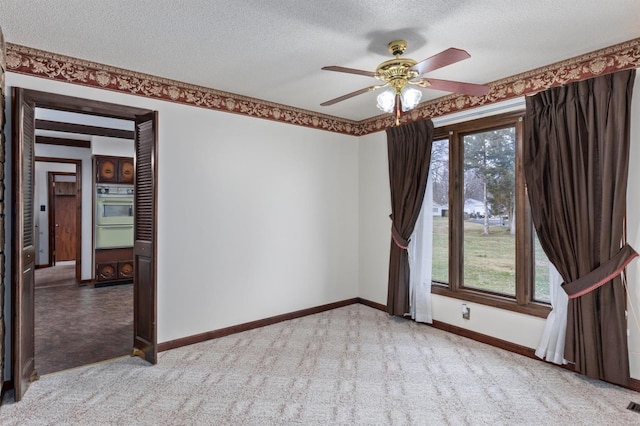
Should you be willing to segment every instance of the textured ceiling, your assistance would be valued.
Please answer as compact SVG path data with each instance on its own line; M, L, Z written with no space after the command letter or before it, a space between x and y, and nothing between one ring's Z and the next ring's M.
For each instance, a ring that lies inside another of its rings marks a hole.
M320 107L321 102L377 83L373 78L320 70L324 65L336 65L373 71L380 62L390 58L386 45L392 39L403 38L410 44L405 55L419 61L452 46L467 50L472 58L427 74L432 77L483 84L625 41L640 37L640 0L531 0L526 2L509 0L308 0L250 0L238 1L180 0L0 0L0 25L8 42L287 105L354 120L361 120L380 114L375 105L375 91L328 107ZM446 92L423 90L423 100L445 96Z

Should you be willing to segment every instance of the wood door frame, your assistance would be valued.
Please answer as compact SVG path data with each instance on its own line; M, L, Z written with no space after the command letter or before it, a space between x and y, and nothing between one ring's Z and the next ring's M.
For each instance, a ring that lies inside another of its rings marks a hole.
M152 110L69 96L15 87L13 91L14 96L25 98L35 107L107 117L135 121L136 117L151 113L158 114ZM151 258L153 263L154 272L152 281L145 285L151 286L152 300L146 300L143 306L154 318L152 347L157 348L157 331L155 318L157 311L157 262L157 244ZM22 377L16 377L20 343L16 338L20 324L12 324L12 345L11 349L13 385L16 389L18 380L22 381ZM29 307L31 311L23 312L20 305L16 303L19 296L17 293L18 285L17 271L12 270L12 276L13 282L11 294L11 301L12 307L11 318L16 318L26 314L33 314L34 306ZM16 264L15 260L19 255L17 242L22 234L17 226L12 226L11 235L15 244L12 244L12 261ZM151 163L154 176L152 189L154 200L157 200L157 160L157 156ZM23 114L14 114L14 138L18 131L15 127L16 120L20 120ZM154 222L157 223L157 202L154 202L153 214ZM20 181L15 175L20 171L12 168L14 187L16 181ZM153 144L154 150L157 154L157 131L154 136ZM157 243L157 228L155 228L152 237L155 245ZM134 322L140 313L134 306ZM35 146L35 130L34 128L31 142ZM20 400L21 396L16 395L16 402ZM19 127L22 128L22 122L17 122ZM132 348L135 344L132 335ZM137 186L134 191L138 192Z
M55 181L55 176L75 176L76 190L75 198L76 204L76 266L75 271L77 284L81 282L82 248L82 184L81 180L82 168L82 160L76 160L58 161L52 158L47 158L41 160L42 157L35 157L35 162L74 163L76 167L75 173L67 172L49 171L47 174L48 210L48 238L49 242L48 249L48 266L53 266L55 257L52 252L55 250L55 214L56 210L55 197L55 191L53 184Z

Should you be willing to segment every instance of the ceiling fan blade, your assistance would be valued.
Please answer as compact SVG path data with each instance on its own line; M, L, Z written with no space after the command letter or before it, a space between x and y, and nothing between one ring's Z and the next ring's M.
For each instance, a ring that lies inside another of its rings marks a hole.
M413 65L409 70L413 70L418 71L418 75L421 75L448 65L449 65L471 57L465 50L454 48L450 48Z
M372 86L358 90L331 100L325 102L320 105L323 106L327 106L332 105L334 104L367 92L379 89L380 88L384 86L380 85L374 85L376 86Z
M321 70L326 70L346 73L375 77L376 73L374 72L343 67L337 66L326 66L321 68L323 69Z
M418 86L438 90L474 96L482 96L488 93L490 89L489 86L476 84L445 80L428 78L426 78L415 82Z

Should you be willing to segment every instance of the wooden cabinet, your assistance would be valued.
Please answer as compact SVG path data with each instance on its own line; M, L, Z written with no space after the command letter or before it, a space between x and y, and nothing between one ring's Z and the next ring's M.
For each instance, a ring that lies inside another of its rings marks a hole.
M118 279L132 279L133 277L133 260L129 261L124 261L118 262Z
M96 275L96 282L133 280L134 267L133 258L133 248L118 248L116 249L97 249L95 253Z
M108 263L98 263L96 266L96 281L112 281L117 279L117 264L112 262Z
M134 165L133 158L127 157L95 156L96 183L109 183L134 184Z
M132 158L120 158L119 161L119 171L118 175L119 179L119 183L128 184L134 184L134 164Z
M124 281L133 279L134 268L133 267L133 248L127 248L103 249L95 249L95 279L96 283ZM96 183L101 184L105 183L133 185L135 172L134 163L133 158L128 157L106 156L94 156L94 170L96 179ZM96 226L96 239L97 241L98 230Z
M96 181L102 183L107 182L116 183L118 179L118 162L116 158L110 157L96 157L96 168L97 174Z

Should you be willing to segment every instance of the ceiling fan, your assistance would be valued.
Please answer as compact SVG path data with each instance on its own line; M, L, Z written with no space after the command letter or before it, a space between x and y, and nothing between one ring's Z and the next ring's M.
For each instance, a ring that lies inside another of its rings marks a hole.
M384 88L389 88L377 96L378 108L385 112L391 113L395 111L398 123L400 111L408 111L417 106L421 98L422 92L412 87L428 88L475 96L485 95L489 90L489 86L476 84L430 78L419 78L424 74L471 57L465 50L451 48L446 50L419 62L409 58L400 58L407 48L407 42L403 40L393 40L388 45L388 49L396 57L381 63L377 68L375 72L337 66L326 66L321 69L333 71L368 76L380 80L381 84L367 87L322 103L321 106L329 106L364 93Z

